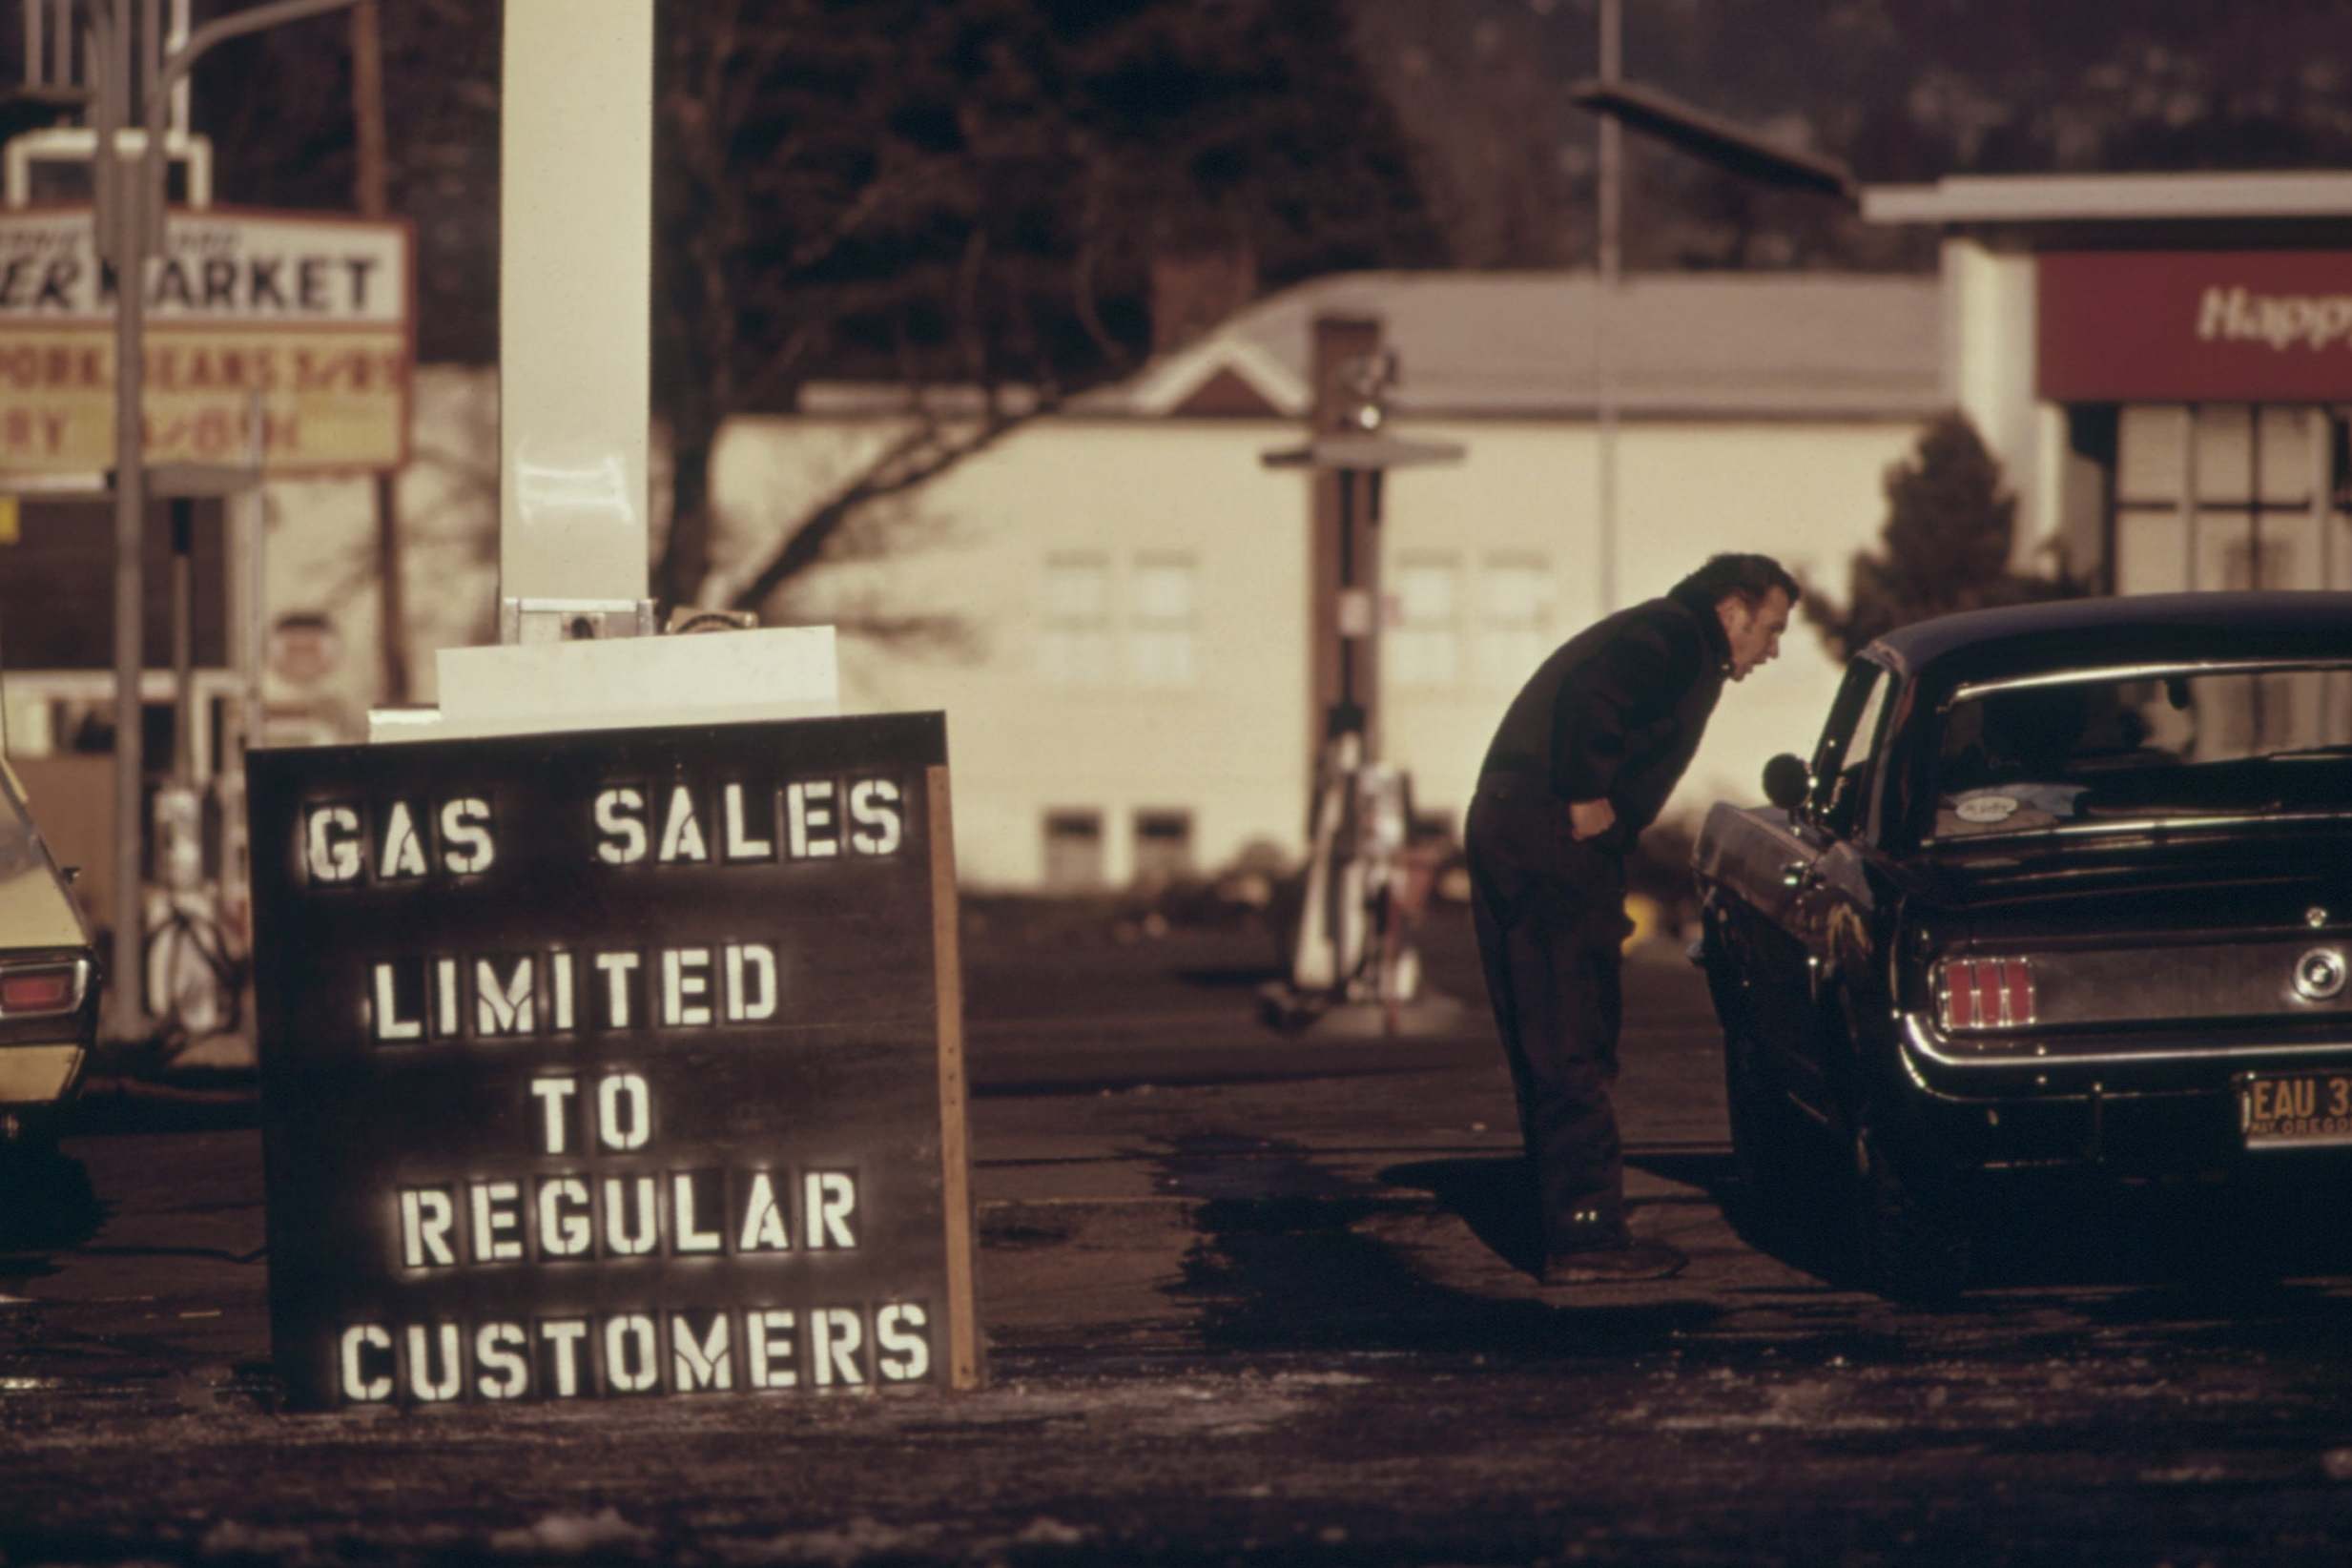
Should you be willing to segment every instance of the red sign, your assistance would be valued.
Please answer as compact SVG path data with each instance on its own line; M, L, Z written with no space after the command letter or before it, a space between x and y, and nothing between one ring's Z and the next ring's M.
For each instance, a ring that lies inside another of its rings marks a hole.
M2297 402L2352 398L2352 251L2151 252L2049 253L2038 258L2037 393L2041 398L2064 402L2168 401Z

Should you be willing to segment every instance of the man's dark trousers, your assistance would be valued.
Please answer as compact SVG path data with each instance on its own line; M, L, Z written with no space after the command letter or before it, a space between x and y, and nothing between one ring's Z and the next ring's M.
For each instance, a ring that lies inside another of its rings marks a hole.
M1474 886L1474 918L1490 997L1514 1080L1523 1136L1533 1171L1546 1256L1626 1242L1620 1144L1613 1099L1620 1025L1624 874L1616 834L1579 842L1572 835L1568 807L1537 776L1491 773L1481 778L1467 823L1467 847Z

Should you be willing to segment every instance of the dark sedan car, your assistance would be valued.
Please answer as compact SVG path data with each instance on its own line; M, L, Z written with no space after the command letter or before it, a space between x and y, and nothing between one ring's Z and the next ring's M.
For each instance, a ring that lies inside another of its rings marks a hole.
M1861 1242L1887 1289L1937 1294L1966 1282L1985 1183L2024 1167L2076 1166L2144 1178L2320 1171L2352 1133L2352 593L2278 592L2133 596L1975 611L1916 624L1882 638L1852 660L1810 761L1777 756L1765 771L1766 807L1713 807L1694 854L1705 922L1699 949L1723 1027L1733 1137L1744 1188L1764 1223L1792 1217L1826 1167L1858 1199Z

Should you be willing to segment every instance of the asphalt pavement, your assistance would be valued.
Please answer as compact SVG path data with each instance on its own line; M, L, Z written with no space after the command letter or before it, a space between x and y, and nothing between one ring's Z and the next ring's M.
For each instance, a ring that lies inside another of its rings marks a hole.
M1545 1289L1525 1269L1526 1214L1507 1079L1483 1015L1462 912L1441 906L1426 939L1434 984L1470 1002L1456 1031L1397 1041L1280 1037L1256 1021L1274 940L1250 923L1163 930L1114 911L972 906L966 919L971 1112L988 1385L979 1392L295 1414L280 1410L270 1358L261 1173L250 1079L228 1054L93 1087L55 1164L12 1179L0 1234L0 1550L7 1561L1147 1562L2218 1563L2334 1561L2352 1534L2352 1273L2332 1192L2300 1192L2259 1210L2218 1193L2020 1195L1984 1287L1934 1312L1881 1300L1846 1269L1831 1207L1795 1248L1758 1248L1724 1219L1731 1174L1704 988L1667 939L1629 960L1624 1109L1635 1230L1681 1245L1693 1262L1673 1281Z

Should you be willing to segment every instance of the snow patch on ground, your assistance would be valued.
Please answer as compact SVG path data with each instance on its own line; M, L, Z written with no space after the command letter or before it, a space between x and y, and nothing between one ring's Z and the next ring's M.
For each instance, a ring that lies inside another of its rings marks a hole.
M927 1551L936 1545L939 1532L935 1526L895 1527L862 1516L832 1529L786 1533L764 1540L713 1543L711 1550L723 1561L740 1568L758 1568L767 1564L826 1564L833 1568L846 1568L871 1557L906 1555Z
M206 1558L305 1558L312 1554L309 1535L299 1529L255 1527L225 1519L209 1528L196 1544L199 1556Z
M643 1547L652 1540L652 1531L629 1523L614 1508L609 1507L594 1515L555 1514L545 1516L525 1529L497 1532L489 1538L492 1551L504 1555L542 1555L569 1556Z
M1846 1392L1840 1384L1799 1383L1766 1390L1764 1409L1660 1417L1644 1414L1643 1424L1656 1430L1730 1432L1789 1429L1817 1433L1850 1433L1892 1430L1901 1424L1889 1417L1841 1413L1833 1408Z

